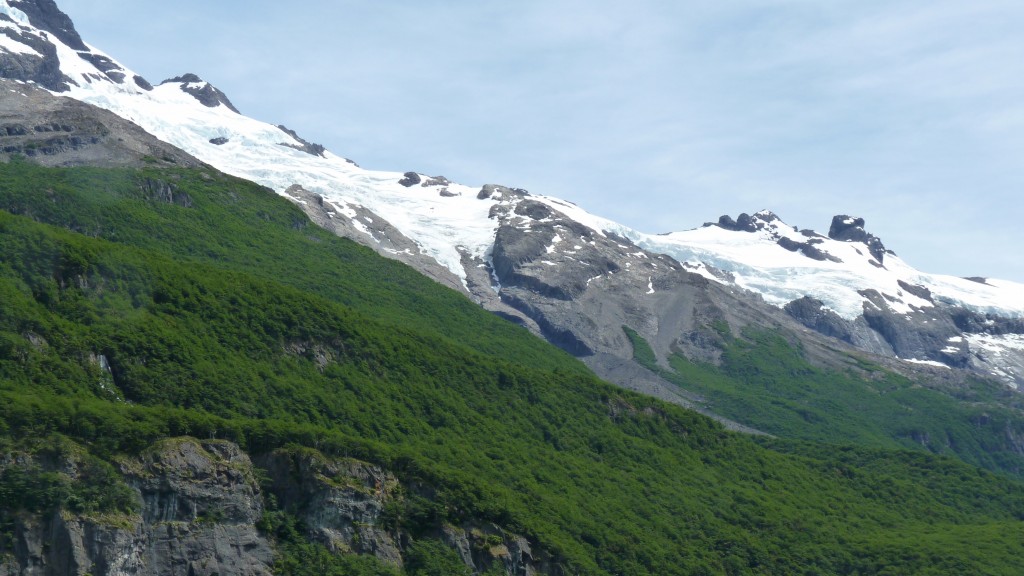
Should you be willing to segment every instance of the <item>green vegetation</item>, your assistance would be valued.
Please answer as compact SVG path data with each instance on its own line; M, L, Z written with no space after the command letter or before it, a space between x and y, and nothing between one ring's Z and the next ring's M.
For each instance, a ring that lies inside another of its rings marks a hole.
M100 470L119 455L137 453L161 438L184 435L230 439L256 455L291 443L384 465L406 483L432 486L431 499L407 498L388 520L413 533L469 520L491 522L529 538L571 574L804 574L939 573L952 567L974 574L1015 574L1024 551L1024 483L950 459L915 452L776 441L762 442L730 433L706 417L601 383L571 358L400 265L308 225L294 206L255 185L205 171L46 169L17 162L0 167L0 436L6 455L37 439L68 438ZM279 573L386 574L394 572L369 559L337 557L303 539L302 530L285 513L271 510L260 526L280 542ZM37 493L35 509L75 508L60 481L41 472L4 465L0 490ZM407 548L409 574L457 574L451 551L426 537ZM87 505L130 512L117 481L100 472ZM155 182L172 183L180 203L167 203L147 192ZM9 526L14 508L0 509L0 526Z
M399 571L383 564L371 556L349 555L334 554L321 545L307 541L296 518L280 511L271 511L266 514L258 526L261 531L272 536L278 544L278 555L274 568L275 574L291 576L399 576Z
M623 330L633 347L634 359L643 366L655 371L660 371L655 353L647 341L634 330L626 326L622 326Z
M954 456L978 466L1024 476L1024 460L1012 441L1024 434L1024 415L1008 401L1013 395L997 384L979 381L950 393L925 387L897 374L857 359L856 370L839 371L815 367L804 358L800 349L776 333L747 329L740 338L728 338L720 366L693 362L677 354L669 358L671 370L659 367L649 346L635 331L625 329L634 345L634 359L685 389L701 394L714 412L783 438L877 447L913 449Z

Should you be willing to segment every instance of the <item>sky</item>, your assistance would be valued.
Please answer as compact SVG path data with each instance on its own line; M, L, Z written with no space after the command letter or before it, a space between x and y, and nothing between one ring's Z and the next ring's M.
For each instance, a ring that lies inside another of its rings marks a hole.
M866 228L911 265L928 272L1024 281L1024 206L1024 4L1016 0L730 0L298 0L57 0L85 40L154 83L191 71L220 88L245 115L287 127L366 168L441 175L468 185L499 183L569 200L594 213L648 233L686 230L727 215L770 209L791 225L827 233L833 214L865 217Z

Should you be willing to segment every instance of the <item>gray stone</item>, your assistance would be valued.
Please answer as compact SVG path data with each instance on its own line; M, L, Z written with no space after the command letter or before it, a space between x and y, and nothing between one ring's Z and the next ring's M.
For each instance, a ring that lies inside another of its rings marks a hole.
M322 145L310 142L299 136L295 131L288 128L283 125L279 125L277 127L300 143L299 145L284 143L284 146L290 147L306 153L313 156L324 157L327 149Z
M398 183L405 187L410 187L420 183L421 182L421 178L419 174L415 172L405 172L402 179Z
M6 93L14 92L18 97L0 99L0 160L5 161L14 156L23 156L39 164L50 166L67 166L140 167L156 165L171 165L189 167L204 167L203 163L177 148L158 140L135 124L97 107L68 98L58 97L41 88L0 78L0 90Z
M215 108L221 105L225 106L234 112L239 113L238 109L233 105L225 94L211 84L203 80L198 76L191 73L186 74L163 81L161 85L172 83L179 83L182 91L192 96L203 105L210 108Z

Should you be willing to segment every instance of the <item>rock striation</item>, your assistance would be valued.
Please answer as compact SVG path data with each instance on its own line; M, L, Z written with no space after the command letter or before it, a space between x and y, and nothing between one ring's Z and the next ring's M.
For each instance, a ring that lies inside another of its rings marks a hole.
M470 519L457 526L438 522L412 530L402 525L395 513L411 496L427 500L435 495L431 486L401 483L396 475L379 466L348 458L331 458L309 448L280 449L252 458L232 442L183 437L163 440L136 456L118 461L119 482L131 492L137 504L135 512L84 514L62 509L5 516L7 507L0 507L0 523L12 527L9 535L0 534L0 575L38 576L104 575L169 576L269 576L274 573L275 539L260 529L268 512L293 514L309 540L321 544L334 553L369 555L400 569L405 549L420 537L442 541L453 549L474 574L492 570L511 575L559 574L556 561L535 543L494 523ZM73 447L61 455L15 452L0 454L0 474L10 469L39 470L67 477L70 483L86 481L88 474L82 450Z

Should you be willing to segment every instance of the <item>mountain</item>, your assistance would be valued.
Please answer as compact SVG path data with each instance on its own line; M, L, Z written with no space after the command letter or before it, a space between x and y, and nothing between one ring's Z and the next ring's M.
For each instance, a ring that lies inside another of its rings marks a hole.
M949 573L1014 574L1022 552L1023 486L1021 480L920 451L830 445L737 434L694 412L601 382L574 358L407 267L311 224L298 207L261 186L201 167L152 165L141 168L45 167L17 157L0 168L0 574L167 574L227 575L314 574L440 575L611 574ZM876 382L883 396L908 399L921 391L881 371ZM781 346L771 356L784 371L808 369ZM966 429L960 444L993 440L983 426ZM1000 412L985 412L993 430L1007 429ZM940 428L954 430L954 412L945 409ZM744 366L726 349L723 367ZM764 359L755 359L746 369L767 371Z
M1013 308L975 309L989 292L983 283L915 284L857 218L838 217L828 237L794 231L766 212L668 236L648 236L600 219L566 202L499 185L469 187L421 174L366 171L283 128L242 117L224 93L190 73L154 86L81 40L53 2L0 0L0 115L0 426L0 574L543 574L1016 573L1022 546L1024 427L1019 396L1010 385L977 377L985 368L903 362L864 302L923 325L937 322L939 311L994 337L1015 333ZM836 269L843 282L785 292L795 261L814 279ZM651 395L751 424L746 435ZM643 390L645 396L602 383L579 360L622 385ZM865 315L848 317L841 303L859 298ZM891 338L917 335L897 322Z
M1024 285L990 279L963 279L923 273L903 262L855 218L837 215L827 235L793 229L768 211L720 220L697 230L660 235L645 234L596 216L568 202L500 185L464 186L441 176L365 170L284 128L244 117L222 92L195 74L183 74L155 86L84 41L53 2L3 2L4 75L109 111L203 163L270 188L299 205L316 224L405 263L503 317L524 326L577 357L608 381L717 416L734 428L750 430L747 414L730 410L727 420L693 387L666 373L677 354L695 362L719 363L726 343L716 326L741 336L747 327L787 331L816 365L846 371L849 353L866 352L873 361L944 392L970 389L975 377L996 379L1015 391L1024 377ZM3 147L57 164L78 162L44 133L36 134L35 149L17 143ZM654 366L636 362L633 332L654 354ZM163 162L176 158L163 152L142 157ZM14 132L30 128L15 124Z
M516 319L587 362L604 376L625 385L640 376L619 374L614 367L630 356L620 326L626 324L652 342L660 359L675 346L686 348L691 325L680 321L679 298L664 295L687 291L693 273L708 279L720 291L741 289L790 314L801 324L873 354L996 377L1015 389L1024 379L1024 285L990 279L963 279L923 273L906 264L863 228L863 220L837 215L827 235L791 228L770 212L723 219L701 229L662 235L645 234L597 217L557 199L499 186L469 187L439 177L364 170L283 128L242 116L223 93L193 73L175 77L155 87L102 52L85 44L53 2L5 2L4 75L34 83L61 94L105 108L222 171L263 184L304 205L316 222L414 266L435 279L463 291L489 309ZM601 313L583 301L615 302L627 294L620 310ZM646 385L656 392L661 388L655 380Z

